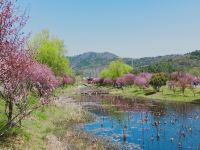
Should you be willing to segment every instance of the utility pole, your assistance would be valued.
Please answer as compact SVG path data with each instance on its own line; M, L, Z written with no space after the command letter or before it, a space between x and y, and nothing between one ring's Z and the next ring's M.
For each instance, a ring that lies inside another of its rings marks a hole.
M132 69L133 67L133 57L132 59Z

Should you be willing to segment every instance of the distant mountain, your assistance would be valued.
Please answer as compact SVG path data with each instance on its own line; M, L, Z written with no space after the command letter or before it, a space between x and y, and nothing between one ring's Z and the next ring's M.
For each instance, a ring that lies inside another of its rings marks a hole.
M150 67L148 66L157 66L161 64L166 63L170 64L174 69L179 70L187 70L192 67L199 67L200 69L200 50L197 50L183 55L169 55L153 57L146 57L137 59L127 58L121 58L125 61L124 62L132 66L136 69L142 69L140 68L146 69ZM84 75L85 76L97 76L101 70L107 66L110 62L120 58L120 57L114 54L108 52L98 53L92 52L88 52L75 56L73 56L69 57L71 64L72 67L76 73L80 73Z
M99 53L91 52L87 52L82 54L70 57L69 56L70 63L71 61L71 66L76 73L78 73L76 72L82 73L86 76L97 76L100 70L101 70L107 66L110 62L117 59L118 57L117 55L107 52Z

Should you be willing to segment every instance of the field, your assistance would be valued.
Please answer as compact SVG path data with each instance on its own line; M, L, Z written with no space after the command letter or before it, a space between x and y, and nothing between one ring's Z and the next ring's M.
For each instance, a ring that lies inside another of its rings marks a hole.
M184 95L183 94L180 88L176 88L175 91L175 93L166 86L162 87L160 91L154 94L150 95L144 95L147 93L153 91L152 87L145 90L135 86L130 86L128 87L124 87L123 89L119 89L108 87L97 87L103 90L107 90L110 91L110 94L115 95L117 95L132 98L136 97L137 98L149 99L153 100L170 101L187 102L198 101L200 98L200 87L198 87L194 89L194 93L193 92L191 89L186 89ZM195 96L194 94L195 93Z

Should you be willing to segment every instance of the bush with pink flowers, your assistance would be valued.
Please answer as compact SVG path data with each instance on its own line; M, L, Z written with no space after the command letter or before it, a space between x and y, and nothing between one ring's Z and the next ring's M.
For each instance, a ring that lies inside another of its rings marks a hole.
M75 81L75 79L70 76L66 75L64 75L63 78L63 85L73 85Z
M125 74L123 77L124 83L126 85L133 85L134 84L135 76L135 75L131 73L127 73L129 74Z
M114 85L114 80L110 79L111 78L107 78L103 80L103 85L108 85L110 86Z
M92 81L92 84L101 85L103 85L104 79L100 78L96 77L98 78L94 78Z

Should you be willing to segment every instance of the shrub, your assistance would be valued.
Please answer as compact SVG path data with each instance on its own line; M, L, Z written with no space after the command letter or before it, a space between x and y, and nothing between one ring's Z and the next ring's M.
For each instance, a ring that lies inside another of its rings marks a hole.
M104 78L103 84L105 85L109 85L110 86L114 84L114 81L112 79L108 78L106 78L105 80Z
M94 78L92 81L92 83L98 85L102 85L104 81L102 78Z
M65 75L63 77L63 85L73 85L75 81L75 79L69 76Z
M151 79L150 84L157 92L159 92L161 87L162 86L166 85L167 79L168 81L166 74L162 73L156 73L158 74L154 74Z
M119 85L120 85L124 86L125 84L125 82L124 77L118 77L116 80L116 84Z

